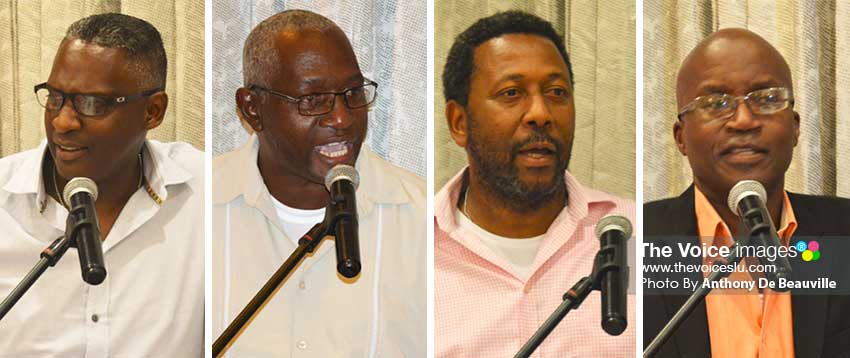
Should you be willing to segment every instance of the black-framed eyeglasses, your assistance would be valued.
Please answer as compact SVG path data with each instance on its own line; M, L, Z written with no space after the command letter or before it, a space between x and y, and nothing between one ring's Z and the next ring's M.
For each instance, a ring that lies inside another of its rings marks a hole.
M704 121L726 119L731 118L737 110L738 103L744 101L752 113L756 115L769 115L793 107L794 100L789 89L784 87L772 87L753 91L744 96L735 96L721 93L713 94L697 97L691 102L682 107L678 114L679 121L687 113L693 111L699 119Z
M66 99L70 99L73 107L76 112L84 116L91 117L101 116L109 112L114 106L138 99L150 96L163 90L162 88L157 88L132 95L113 97L89 94L71 93L65 93L50 87L45 83L34 86L34 90L39 104L47 110L52 112L61 110Z
M248 90L258 90L263 91L290 102L297 103L297 107L300 114L306 116L315 116L329 113L334 109L336 97L342 95L346 107L353 109L363 108L373 103L376 98L378 84L372 80L365 79L363 85L349 88L339 92L332 92L312 93L297 97L290 96L282 93L253 84L248 86Z

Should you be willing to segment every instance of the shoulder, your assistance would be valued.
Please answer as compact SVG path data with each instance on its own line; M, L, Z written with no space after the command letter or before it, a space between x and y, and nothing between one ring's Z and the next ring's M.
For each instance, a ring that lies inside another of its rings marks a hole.
M826 229L833 226L835 231L843 233L850 233L850 199L837 197L799 194L789 192L788 195L795 216L801 225L813 224L821 227L822 230L831 231Z
M161 142L154 140L149 140L148 143L157 154L167 158L182 168L187 170L194 176L199 177L203 177L204 171L204 153L188 143L184 142Z
M11 181L24 167L39 166L41 161L40 155L44 148L40 146L37 148L20 152L1 158L0 159L0 188Z
M399 189L408 200L415 205L425 206L426 194L426 182L424 178L412 172L397 166L376 154L370 149L364 146L364 154L368 157L374 172L368 173L374 177L368 179L374 181L377 185L374 187L389 189L394 188Z
M679 198L667 198L664 199L648 202L643 205L644 211L644 215L653 214L657 214L665 212L668 208L672 206Z
M621 197L599 190L587 187L583 187L584 193L589 199L590 203L613 203L614 205L611 211L613 212L618 211L622 211L633 218L635 210L635 203L633 200Z
M788 194L792 204L795 208L800 207L809 210L813 210L820 211L825 213L830 212L845 214L850 213L850 199L838 197L800 194L793 193L789 192Z
M226 178L232 177L234 173L228 173L226 172L237 169L240 163L244 164L244 161L248 159L239 153L241 153L240 149L237 149L212 157L212 164L213 180L226 180Z

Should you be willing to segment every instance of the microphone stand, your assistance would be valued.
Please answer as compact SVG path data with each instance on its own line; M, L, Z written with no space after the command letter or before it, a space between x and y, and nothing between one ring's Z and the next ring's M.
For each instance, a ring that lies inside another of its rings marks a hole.
M63 235L58 238L41 252L39 261L34 266L29 273L25 276L5 299L0 304L0 321L5 316L18 301L41 276L48 268L55 266L67 250L71 246L72 240Z
M568 291L563 296L563 301L516 354L513 358L528 358L571 310L578 308L584 300L593 290L597 290L601 291L601 280L605 273L612 270L616 271L623 269L615 260L600 264L604 254L613 248L603 248L598 251L594 260L594 264L591 275L582 278Z
M322 223L314 225L299 241L299 245L295 250L256 294L213 343L213 357L217 358L222 357L247 326L275 295L291 272L296 268L308 253L312 253L323 240L327 236L334 233L338 222L343 219L349 218L356 215L355 209L340 205L335 205L338 200L333 200L326 208L325 217Z
M299 241L299 245L295 250L277 270L214 342L213 347L213 357L221 357L225 353L254 318L274 296L289 275L301 262L308 253L312 253L318 246L325 236L332 232L322 222L313 226Z
M661 347L670 337L693 311L700 302L702 302L712 289L710 284L701 284L690 296L671 319L647 347L644 351L643 357L647 358L655 356ZM743 258L737 255L738 249L741 246L740 241L736 241L731 247L728 255L723 257L727 264L732 264L736 266ZM714 270L706 279L709 283L714 282L729 276L732 272L721 272L724 270ZM715 266L720 265L719 260L715 260L713 264Z

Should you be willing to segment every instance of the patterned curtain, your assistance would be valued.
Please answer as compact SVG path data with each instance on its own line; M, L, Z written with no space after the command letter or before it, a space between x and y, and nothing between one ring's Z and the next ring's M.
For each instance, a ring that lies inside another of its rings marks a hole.
M369 130L366 141L373 150L394 164L423 176L426 174L426 111L427 85L426 80L427 21L425 1L398 2L394 0L373 1L369 0L336 1L330 0L304 1L271 1L214 0L213 5L213 83L212 102L214 155L238 148L249 136L249 127L241 123L236 114L234 92L243 85L242 68L242 51L245 40L253 27L271 15L287 9L306 9L320 14L334 21L346 34L351 42L364 75L379 83L377 100L369 114Z
M164 141L186 141L203 151L204 146L204 3L199 1L182 0L121 1L117 0L34 0L20 1L13 0L0 2L0 157L36 147L44 137L43 108L37 103L33 90L34 85L44 82L49 75L55 54L68 26L76 20L96 13L117 12L134 16L148 21L159 30L163 38L169 68L166 86L169 104L165 118L161 126L148 134L148 138Z
M448 52L456 36L477 20L497 12L514 9L530 12L552 22L558 32L564 34L566 47L571 59L575 80L576 125L574 145L569 170L585 185L634 200L635 189L635 2L631 0L591 1L552 0L531 2L498 0L460 1L435 0L435 134L435 192L439 189L467 163L466 152L452 141L446 124L441 76Z
M747 28L763 37L780 51L791 68L795 92L795 107L801 118L800 137L791 166L786 174L786 189L797 192L850 197L850 78L850 1L794 0L761 1L731 0L645 0L644 8L644 200L648 201L677 195L692 182L691 171L686 158L677 153L671 127L676 119L675 76L681 61L700 40L717 29L731 27Z

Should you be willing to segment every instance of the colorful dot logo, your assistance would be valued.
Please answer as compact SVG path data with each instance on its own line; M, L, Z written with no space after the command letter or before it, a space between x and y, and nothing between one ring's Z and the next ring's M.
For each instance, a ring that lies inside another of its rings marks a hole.
M807 243L801 240L794 245L794 246L797 251L801 252L801 256L803 260L807 262L811 261L815 261L819 260L821 255L819 249L819 243L816 241L811 241Z

